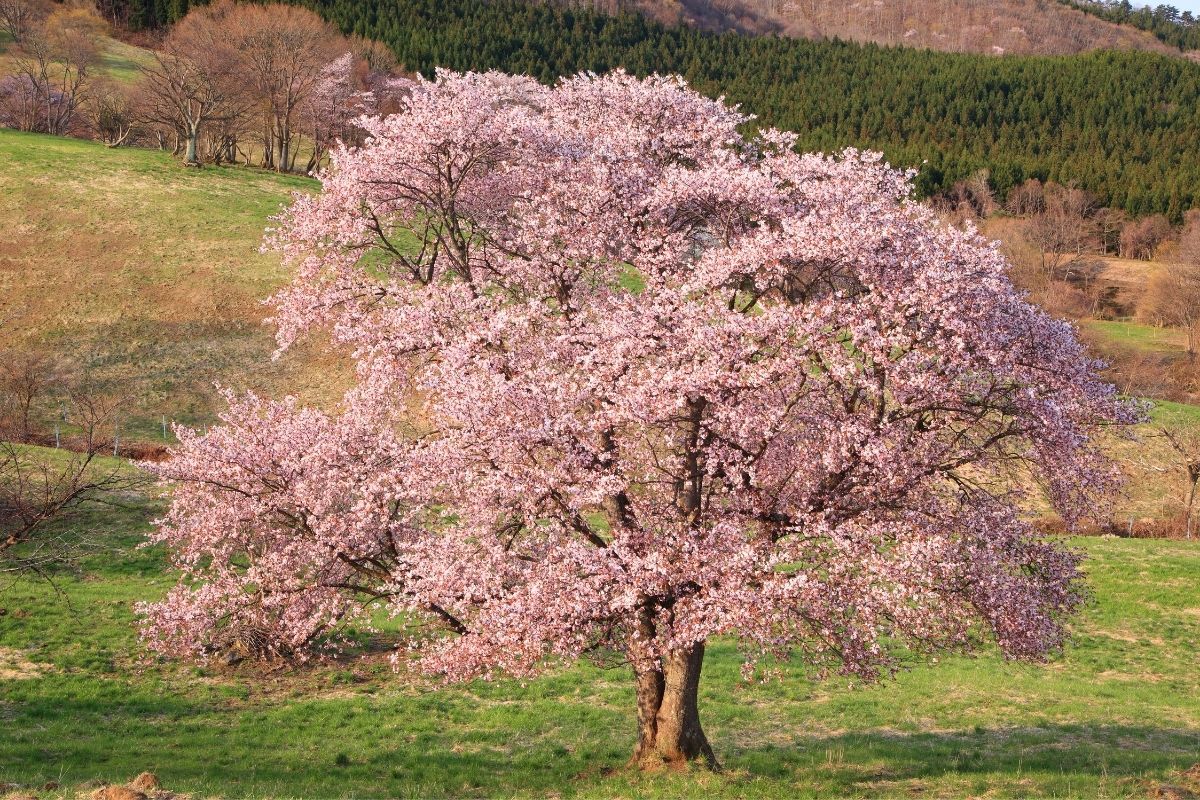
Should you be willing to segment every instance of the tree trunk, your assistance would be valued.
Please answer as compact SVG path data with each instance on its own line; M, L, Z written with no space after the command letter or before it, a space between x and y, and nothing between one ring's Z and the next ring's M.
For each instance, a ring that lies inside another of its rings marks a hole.
M199 126L193 124L188 131L185 155L184 160L187 165L199 165L198 150L198 146Z
M698 711L698 690L705 644L699 642L691 648L669 652L661 661L661 666L636 670L639 738L631 763L643 769L655 769L665 767L682 768L690 762L703 758L708 768L719 769L719 765L701 726Z

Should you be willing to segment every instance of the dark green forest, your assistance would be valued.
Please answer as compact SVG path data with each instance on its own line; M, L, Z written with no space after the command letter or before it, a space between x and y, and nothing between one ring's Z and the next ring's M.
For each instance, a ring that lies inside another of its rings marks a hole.
M610 16L592 10L518 0L303 0L347 32L386 41L406 68L431 76L436 67L503 70L551 81L561 75L623 67L634 73L681 73L701 92L725 96L759 117L760 123L797 131L803 149L828 151L855 146L882 150L893 164L919 167L918 188L925 195L940 193L980 169L986 168L999 195L1028 177L1077 184L1095 194L1099 202L1139 215L1163 212L1178 221L1185 210L1200 205L1200 64L1143 52L1102 51L1070 56L981 56L852 43L704 32L685 27L665 27L633 13ZM130 13L148 8L172 18L186 12L186 0L130 0Z

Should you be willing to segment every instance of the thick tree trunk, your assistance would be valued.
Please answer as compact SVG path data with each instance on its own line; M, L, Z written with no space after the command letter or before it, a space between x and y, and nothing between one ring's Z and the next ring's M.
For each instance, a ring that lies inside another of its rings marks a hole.
M636 669L639 740L631 762L644 770L665 767L682 767L701 758L709 768L718 769L719 765L701 726L698 711L698 690L705 644L699 643L690 649L669 652L662 660L661 667Z

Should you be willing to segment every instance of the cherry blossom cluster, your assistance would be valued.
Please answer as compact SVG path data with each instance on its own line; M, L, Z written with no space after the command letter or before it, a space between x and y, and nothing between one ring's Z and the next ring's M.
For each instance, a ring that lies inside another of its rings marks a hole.
M417 640L422 667L455 680L502 672L521 676L598 650L623 652L638 666L716 635L737 636L751 659L800 653L813 667L869 677L894 667L905 652L968 648L990 637L1011 657L1038 658L1062 644L1065 620L1082 598L1078 555L1035 531L1019 511L1031 494L1041 491L1068 524L1102 508L1118 477L1094 444L1099 428L1134 422L1138 413L1101 380L1069 324L1052 319L1013 289L998 249L974 233L945 226L911 196L911 175L891 169L877 154L797 155L786 132L745 133L750 117L692 91L679 78L579 75L551 87L507 75L442 73L410 88L401 113L356 121L369 135L361 147L337 146L320 194L298 197L268 236L296 277L272 299L281 348L318 329L354 351L358 385L329 413L254 397L232 398L223 424L202 437L188 432L158 474L175 485L173 503L154 538L169 545L185 578L164 601L146 607L145 637L156 650L201 655L241 628L253 627L289 653L310 651L344 623L368 624L372 608L436 623L448 633Z

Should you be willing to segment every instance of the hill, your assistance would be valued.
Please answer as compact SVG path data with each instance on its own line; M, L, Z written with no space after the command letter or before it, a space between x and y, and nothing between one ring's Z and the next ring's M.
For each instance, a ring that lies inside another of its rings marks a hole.
M139 74L139 67L152 61L152 52L110 36L102 36L100 40L96 75L120 83L128 83L136 80ZM12 61L13 42L6 34L0 32L0 76L15 73Z
M236 167L186 169L164 152L135 149L110 149L91 142L0 130L0 275L0 326L5 342L58 353L90 371L97 381L135 397L138 403L122 426L122 441L161 442L161 417L197 425L210 425L223 405L213 383L274 395L293 394L320 405L335 402L345 384L347 363L315 342L271 361L274 343L261 301L288 278L274 255L258 252L264 228L293 191L313 191L315 180ZM1117 519L1164 519L1178 513L1184 475L1169 448L1148 426L1140 443L1112 441L1113 452L1129 463L1132 484L1117 508ZM1157 360L1184 360L1182 333L1126 322L1089 322L1082 327L1100 354L1131 348ZM1200 430L1200 408L1166 403L1156 413L1156 421L1177 430Z
M131 430L153 438L162 418L208 423L217 404L212 382L279 393L286 389L320 399L334 380L333 360L312 352L270 362L274 343L260 301L286 279L276 257L258 253L265 226L293 191L311 191L316 181L241 168L184 169L167 153L138 149L109 149L93 142L0 130L0 299L0 318L6 343L51 349L91 370L98 380L139 399Z
M714 30L734 30L757 34L775 34L808 39L837 39L956 52L970 52L998 55L1009 53L1034 54L1070 54L1099 49L1132 49L1179 55L1180 49L1157 39L1154 34L1089 13L1065 3L1040 0L905 0L901 2L834 2L830 0L639 0L634 7L667 24L684 24ZM611 0L595 0L596 8L611 10L621 5Z
M921 168L918 185L925 194L942 192L984 168L1000 196L1027 177L1077 183L1107 204L1138 215L1162 211L1177 219L1200 199L1200 64L1146 52L1099 51L1075 56L1018 56L999 58L840 42L708 33L686 27L668 27L636 14L605 15L589 8L571 9L518 0L411 0L407 2L314 0L314 7L345 30L385 41L408 68L431 75L435 68L490 69L529 74L547 82L583 70L602 72L621 66L635 73L681 73L703 93L725 96L759 116L763 123L798 132L802 149L829 151L851 145L882 150L894 164Z
M721 745L724 773L668 772L645 776L621 768L635 737L633 690L624 665L581 665L532 681L499 680L436 688L417 675L393 672L386 659L396 628L361 641L367 662L335 661L303 667L203 666L144 660L135 639L134 602L158 597L167 588L161 551L135 548L161 505L146 501L78 521L113 548L85 563L83 573L8 587L0 616L0 783L37 788L55 780L69 797L88 780L123 782L150 768L168 790L203 797L713 797L1146 797L1162 783L1198 787L1184 771L1199 759L1200 677L1193 660L1200 622L1194 586L1200 555L1194 543L1079 538L1096 598L1074 626L1075 642L1048 666L1008 663L992 653L915 667L877 686L855 687L850 680L810 681L799 664L784 665L780 680L746 684L738 678L741 657L731 641L717 641L708 649L702 686L704 723Z
M1197 49L1196 40L1181 21L1156 12L1127 11L1121 6L1081 0L905 0L898 2L838 2L834 0L544 0L569 10L587 6L605 13L638 12L668 26L683 25L709 30L786 36L811 39L834 39L915 47L954 52L1048 54L1070 54L1099 49L1132 49L1179 55L1184 50ZM110 20L134 30L162 27L180 19L197 0L106 0L101 6Z

